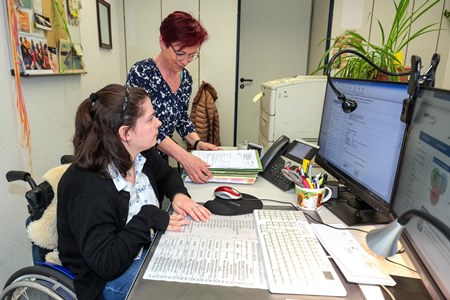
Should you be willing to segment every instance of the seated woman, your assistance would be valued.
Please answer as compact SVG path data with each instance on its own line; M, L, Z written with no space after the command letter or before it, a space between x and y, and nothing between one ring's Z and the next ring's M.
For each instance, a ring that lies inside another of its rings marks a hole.
M211 213L191 199L177 171L172 169L162 157L153 150L161 123L158 119L146 92L142 89L112 84L101 89L82 102L77 110L75 122L74 151L74 161L62 177L58 187L57 227L58 231L58 248L61 261L75 276L74 285L78 299L124 299L143 261L146 246L150 242L152 230L182 231L184 226L190 223L185 217L189 215L195 221L207 221ZM171 215L160 209L164 195L171 200L175 213Z

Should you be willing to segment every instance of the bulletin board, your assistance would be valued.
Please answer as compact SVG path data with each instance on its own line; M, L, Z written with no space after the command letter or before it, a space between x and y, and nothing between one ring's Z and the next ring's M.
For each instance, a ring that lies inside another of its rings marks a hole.
M10 2L7 6L10 40L12 73L15 73L15 67L17 63L20 74L28 76L45 75L78 74L87 73L83 60L83 53L80 36L80 18L81 0L6 0Z

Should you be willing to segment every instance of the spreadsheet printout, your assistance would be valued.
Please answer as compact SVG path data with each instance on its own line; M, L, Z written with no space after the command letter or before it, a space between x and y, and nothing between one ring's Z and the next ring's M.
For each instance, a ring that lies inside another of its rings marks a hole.
M266 279L253 216L252 214L238 216L222 216L212 215L210 220L206 222L195 222L191 220L191 224L185 227L184 232L167 232L162 235L143 277L145 279L230 286L269 289Z

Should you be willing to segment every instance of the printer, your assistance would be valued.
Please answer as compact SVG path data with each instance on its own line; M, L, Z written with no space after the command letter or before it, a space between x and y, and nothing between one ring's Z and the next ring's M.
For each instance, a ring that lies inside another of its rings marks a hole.
M260 99L259 143L264 149L264 153L281 135L285 135L292 139L302 139L309 142L317 143L320 127L326 87L326 76L297 76L295 77L283 78L269 81L262 83L261 88L262 95Z

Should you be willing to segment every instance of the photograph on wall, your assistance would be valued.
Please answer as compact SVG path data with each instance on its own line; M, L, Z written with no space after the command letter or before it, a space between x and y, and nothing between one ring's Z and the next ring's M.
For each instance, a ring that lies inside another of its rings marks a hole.
M20 32L31 33L32 31L32 21L33 13L31 9L27 9L22 7L17 7L16 11L17 21L18 31Z
M68 41L60 38L59 47L59 61L60 73L85 73L85 68L84 64L82 60L82 54L81 45L77 44L72 44Z
M33 2L35 2L38 0L18 0L18 4L22 7L30 9L34 8L33 7Z
M53 47L48 47L48 55L50 59L50 66L53 73L59 73L59 68L58 55L57 48Z
M22 71L26 74L49 74L53 73L50 63L50 58L48 52L48 47L46 39L45 39L28 34L19 33L19 38L18 36L19 44L19 50L21 55L22 61Z
M49 18L44 16L37 13L34 14L35 22L35 26L38 28L45 30L52 30L52 28L51 23Z

